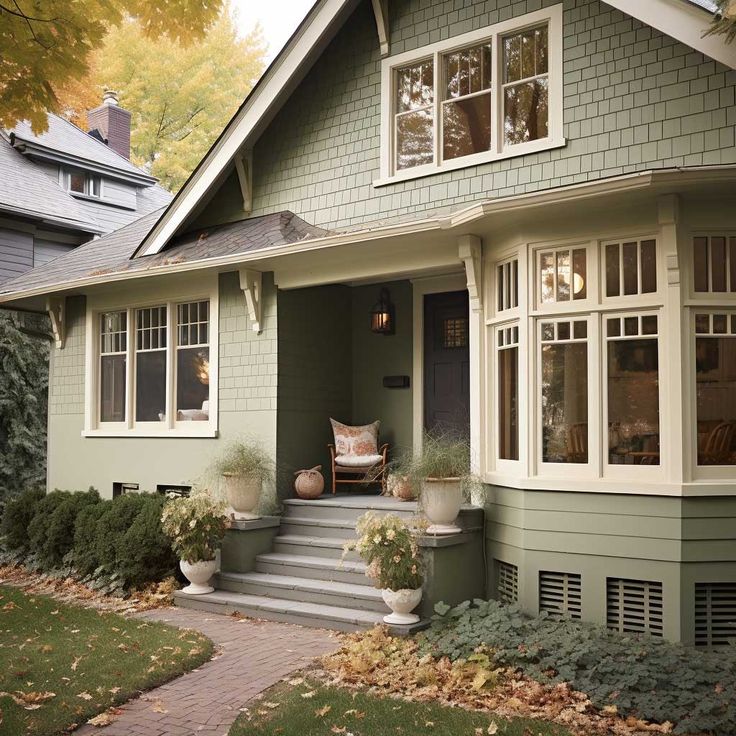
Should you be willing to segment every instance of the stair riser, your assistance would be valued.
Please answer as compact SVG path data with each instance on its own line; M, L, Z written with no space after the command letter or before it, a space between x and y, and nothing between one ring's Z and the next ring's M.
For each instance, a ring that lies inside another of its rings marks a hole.
M347 570L341 569L334 570L313 568L296 565L271 563L273 562L256 561L256 571L266 573L290 576L313 580L322 580L349 583L361 585L366 583L366 575L362 572L352 572Z
M324 526L317 524L304 524L297 521L292 521L288 518L284 518L281 524L280 533L286 535L292 535L318 537L341 540L356 539L355 527L336 527Z
M343 549L335 547L324 547L316 545L302 544L281 541L280 537L276 537L274 541L273 552L294 555L305 555L313 557L318 557L333 560L360 561L360 556L354 552L349 552L343 556Z
M361 625L355 623L339 621L325 617L319 617L314 615L265 611L255 608L227 603L228 604L214 603L210 601L198 600L194 597L189 597L185 600L177 599L176 606L223 615L231 615L236 612L251 618L302 625L306 627L328 629L344 632L353 632L357 630L364 630L370 628L369 624Z
M297 601L332 606L386 613L390 612L382 599L365 599L356 597L296 589L264 584L246 583L216 578L215 587L219 590L262 596L277 599Z
M378 509L357 508L345 506L330 506L316 502L312 504L294 505L285 504L282 519L287 519L291 517L316 519L343 520L355 523L357 519L369 510L378 516L390 514L398 515L407 521L415 517L417 513L412 506L405 510L401 509L377 510Z

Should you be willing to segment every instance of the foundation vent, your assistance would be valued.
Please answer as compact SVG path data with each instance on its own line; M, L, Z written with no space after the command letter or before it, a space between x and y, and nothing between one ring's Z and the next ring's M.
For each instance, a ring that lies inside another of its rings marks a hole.
M496 588L499 600L506 603L514 603L518 601L518 566L498 560L496 560Z
M720 583L695 583L695 645L701 647L725 646L736 640L736 582L722 582Z
M661 582L611 578L607 578L607 622L608 628L621 632L644 633L659 637L663 637L663 595Z
M546 611L554 615L562 615L577 619L581 618L581 574L549 571L539 571L539 611Z

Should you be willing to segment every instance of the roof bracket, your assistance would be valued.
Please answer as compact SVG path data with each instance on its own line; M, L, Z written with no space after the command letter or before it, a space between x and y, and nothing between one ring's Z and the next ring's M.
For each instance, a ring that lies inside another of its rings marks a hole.
M388 17L388 0L372 0L372 5L377 27L381 58L388 56L390 48L390 31Z
M52 331L55 343L57 349L63 349L65 342L65 299L62 297L48 297L46 307L51 323Z
M458 254L460 259L464 262L471 310L475 312L480 312L483 307L481 256L482 249L480 237L473 235L463 235L458 238Z
M252 151L246 151L237 155L235 159L235 166L241 191L243 202L243 212L250 214L252 207Z
M249 317L253 331L259 334L262 332L262 273L260 272L248 269L239 269L239 273L240 287L244 293Z

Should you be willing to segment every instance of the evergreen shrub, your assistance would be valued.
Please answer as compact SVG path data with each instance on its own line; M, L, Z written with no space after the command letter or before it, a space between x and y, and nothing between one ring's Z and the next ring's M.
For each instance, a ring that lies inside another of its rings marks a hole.
M42 489L31 488L10 499L5 506L0 524L0 537L4 538L6 547L13 552L24 554L30 551L29 526L36 513L37 507L46 495Z

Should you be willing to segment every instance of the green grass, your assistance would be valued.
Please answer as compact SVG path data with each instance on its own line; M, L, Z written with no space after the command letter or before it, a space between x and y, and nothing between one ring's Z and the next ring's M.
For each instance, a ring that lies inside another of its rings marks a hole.
M231 729L228 736L331 736L336 733L345 736L387 736L394 734L409 736L473 736L477 733L487 734L490 723L496 723L498 736L570 736L568 731L561 726L538 720L520 719L506 720L483 713L448 707L433 703L419 703L375 696L340 688L321 686L308 681L297 685L280 684L265 693L265 697L250 707L250 713L242 713Z
M213 650L213 644L199 633L182 630L160 624L60 603L52 598L40 595L27 595L16 589L0 586L0 735L48 736L61 733L75 724L80 724L111 706L125 701L140 691L156 686L194 668L209 659ZM37 706L29 711L23 704Z

